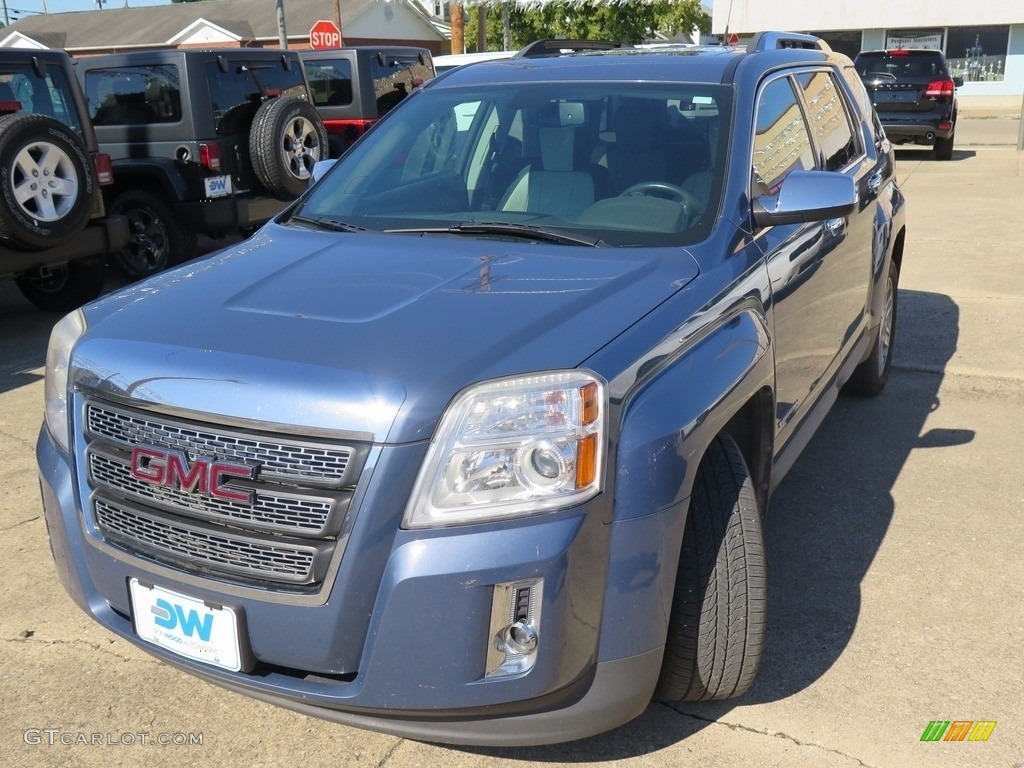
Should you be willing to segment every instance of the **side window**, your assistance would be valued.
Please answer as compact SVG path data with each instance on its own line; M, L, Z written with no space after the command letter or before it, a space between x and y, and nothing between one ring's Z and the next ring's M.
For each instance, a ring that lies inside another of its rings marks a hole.
M853 133L846 105L839 88L830 73L824 72L798 74L796 80L804 95L810 127L824 155L824 169L831 171L841 171L859 155L859 145Z
M91 117L95 125L137 125L151 123L175 123L181 121L180 87L177 67L172 65L144 65L95 69L87 70L85 77L85 88Z
M458 109L442 111L414 141L408 152L401 176L403 182L416 181L454 169L455 151L458 135Z
M351 104L353 97L352 74L352 62L344 58L335 60L315 60L306 62L306 71L315 105L319 107L326 106L347 106Z
M768 83L762 90L758 99L752 160L755 195L777 193L787 175L794 170L811 170L815 168L814 156L810 139L797 98L788 78L778 78Z

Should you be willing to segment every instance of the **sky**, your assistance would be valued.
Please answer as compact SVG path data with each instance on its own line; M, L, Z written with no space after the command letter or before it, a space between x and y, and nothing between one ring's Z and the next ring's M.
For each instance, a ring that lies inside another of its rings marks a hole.
M8 17L13 21L24 16L39 14L45 12L53 13L73 11L98 10L96 0L0 0L0 13L2 13L2 6L6 4ZM170 4L170 0L127 0L127 5L133 7ZM105 8L125 7L126 0L103 0Z

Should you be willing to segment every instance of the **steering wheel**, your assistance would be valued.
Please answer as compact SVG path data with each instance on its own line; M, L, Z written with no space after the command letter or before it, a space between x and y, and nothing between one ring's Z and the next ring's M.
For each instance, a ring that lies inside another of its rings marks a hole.
M657 181L648 181L635 184L622 191L619 195L621 197L637 195L646 195L670 200L676 202L682 206L687 216L693 218L704 212L706 205L694 194L679 186L667 182Z

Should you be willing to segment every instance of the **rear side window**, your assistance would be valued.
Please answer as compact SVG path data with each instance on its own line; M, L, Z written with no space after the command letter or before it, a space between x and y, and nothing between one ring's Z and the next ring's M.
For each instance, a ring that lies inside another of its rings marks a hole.
M305 65L307 76L315 105L319 107L326 106L347 106L351 104L353 99L352 72L352 63L348 59L318 60L306 61Z
M217 133L232 133L247 132L258 109L266 99L279 96L306 96L306 89L301 67L296 63L287 71L277 59L270 61L256 61L234 60L227 62L227 72L223 71L219 62L215 61L208 62L206 68Z
M16 102L22 111L44 114L54 118L82 133L82 128L76 108L71 102L71 90L63 70L56 66L47 67L45 77L38 77L29 63L21 64L10 62L0 65L0 102Z
M788 78L782 77L769 82L762 90L758 100L752 161L755 195L777 194L786 176L794 170L815 170L814 154L811 141L797 97Z
M180 82L178 68L173 65L138 65L87 70L85 77L85 85L90 114L94 125L138 125L154 123L178 123L181 119Z
M839 86L829 72L815 72L797 75L796 82L803 92L809 126L823 152L825 170L839 171L851 163L860 153L846 105Z
M378 116L382 116L395 106L417 86L431 78L434 74L428 58L408 55L391 56L381 53L370 58L370 64L378 110Z

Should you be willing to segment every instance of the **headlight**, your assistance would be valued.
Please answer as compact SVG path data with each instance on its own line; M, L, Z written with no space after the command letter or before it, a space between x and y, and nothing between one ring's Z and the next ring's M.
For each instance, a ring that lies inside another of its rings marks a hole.
M71 352L75 343L85 331L87 326L84 315L80 310L76 310L59 321L52 330L47 351L44 393L45 397L45 421L50 432L56 441L66 452L69 448L68 413L68 371Z
M577 371L565 371L496 380L475 385L458 396L443 416L419 474L402 524L408 528L443 526L529 515L580 503L599 493L606 440L604 386L592 375Z

